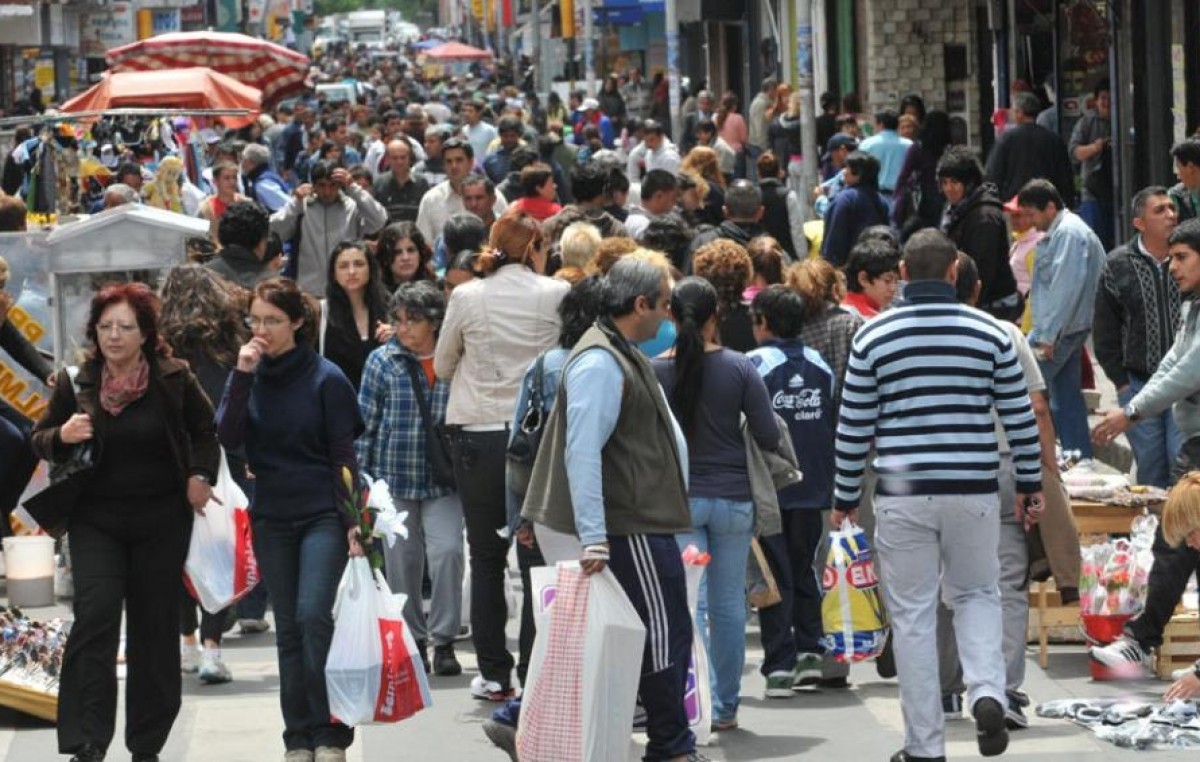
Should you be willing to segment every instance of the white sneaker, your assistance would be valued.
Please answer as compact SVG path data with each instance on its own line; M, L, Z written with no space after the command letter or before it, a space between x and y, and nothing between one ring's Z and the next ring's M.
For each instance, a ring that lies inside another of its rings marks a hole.
M181 672L190 674L199 672L202 655L202 650L199 644L191 644L181 643Z
M340 748L334 747L322 746L315 750L314 762L346 762L346 757L345 750Z
M220 684L232 681L232 675L221 659L221 651L218 647L203 650L198 671L200 681L205 684Z
M1150 656L1135 640L1123 635L1112 643L1106 646L1090 649L1091 658L1116 673L1123 676L1139 677L1150 668Z
M497 702L502 702L515 696L515 691L510 688L506 691L498 682L485 680L481 675L476 675L469 686L472 697L476 699Z

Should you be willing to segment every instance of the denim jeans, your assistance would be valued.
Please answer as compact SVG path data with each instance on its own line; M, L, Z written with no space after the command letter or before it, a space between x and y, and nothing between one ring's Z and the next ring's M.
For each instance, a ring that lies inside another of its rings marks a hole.
M711 554L711 560L702 579L698 601L697 622L708 651L711 668L714 720L735 719L739 702L740 686L745 657L746 600L745 595L746 566L754 524L754 507L750 501L689 497L693 531L675 536L681 550L692 544Z
M348 550L347 531L332 509L315 517L295 521L255 518L253 524L255 553L274 608L280 679L280 701L285 727L283 737L287 750L313 749L323 746L346 748L353 742L353 729L331 719L326 688L325 667L333 632L333 608L339 583L347 561Z
M1112 202L1089 199L1082 202L1079 211L1079 215L1098 237L1104 246L1105 251L1110 251L1114 246L1113 240L1114 224Z
M1054 344L1052 359L1043 359L1038 361L1039 368L1045 380L1050 397L1050 405L1054 426L1065 450L1079 450L1084 458L1091 458L1093 454L1088 424L1087 411L1081 388L1082 351L1089 331L1081 331L1064 335Z
M1173 419L1172 411L1168 409L1156 416L1144 418L1126 431L1126 437L1132 449L1136 463L1138 483L1165 488L1171 486L1170 469L1171 464L1179 454L1185 438ZM1146 379L1129 374L1129 386L1123 391L1118 391L1118 402L1123 407L1131 401L1145 385Z

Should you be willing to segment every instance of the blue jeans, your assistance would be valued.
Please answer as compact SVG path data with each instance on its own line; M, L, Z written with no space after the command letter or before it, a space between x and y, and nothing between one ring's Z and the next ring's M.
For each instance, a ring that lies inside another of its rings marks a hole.
M1165 488L1171 487L1170 466L1181 451L1185 438L1175 423L1170 408L1156 416L1144 418L1125 432L1133 452L1137 466L1138 483ZM1129 386L1123 391L1118 391L1118 402L1122 407L1128 404L1145 385L1146 379L1129 374Z
M746 601L745 596L746 566L754 524L754 508L752 502L713 498L689 498L693 531L675 536L681 550L692 544L712 555L701 583L696 620L708 651L711 668L714 720L728 720L736 717L739 700L741 678L745 660Z
M333 632L332 611L339 582L347 562L348 548L347 531L335 513L331 510L316 517L295 521L254 518L253 523L255 553L274 608L280 678L280 701L285 727L283 737L287 750L313 749L323 746L346 748L353 742L353 728L331 721L325 678L325 666Z
M1095 199L1089 199L1082 202L1079 211L1079 215L1096 234L1103 244L1105 251L1109 251L1114 247L1113 238L1114 226L1112 201L1103 202Z
M1045 380L1050 397L1050 407L1056 431L1065 450L1079 450L1084 458L1091 458L1093 454L1088 425L1087 411L1081 388L1082 351L1088 334L1086 330L1062 336L1053 346L1053 359L1038 361L1039 368Z

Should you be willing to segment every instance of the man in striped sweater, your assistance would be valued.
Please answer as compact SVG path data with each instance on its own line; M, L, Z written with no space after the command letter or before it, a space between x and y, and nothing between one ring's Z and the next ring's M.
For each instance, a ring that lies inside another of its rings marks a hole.
M944 760L944 727L937 670L936 615L939 588L955 617L957 642L982 756L999 755L1008 747L1005 720L1005 664L997 634L1002 631L998 554L999 510L1014 510L1028 529L1042 512L1039 438L1024 377L1008 334L990 315L956 302L957 252L949 237L931 228L913 235L907 244L901 265L907 303L865 324L855 337L845 380L837 435L834 525L856 517L865 458L874 443L879 480L875 500L877 546L886 603L891 619L906 733L905 748L892 756L892 762ZM1017 492L1016 506L1001 506L998 494L998 444L991 413L997 411L1012 450Z

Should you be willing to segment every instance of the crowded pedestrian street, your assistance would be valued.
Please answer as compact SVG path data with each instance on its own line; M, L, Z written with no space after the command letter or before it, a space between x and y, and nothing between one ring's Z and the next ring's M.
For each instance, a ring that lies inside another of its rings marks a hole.
M0 1L0 762L502 760L513 762L695 762L856 759L919 762L1002 756L1042 761L1192 758L1200 747L1200 52L1200 4L1125 0L736 0L530 0Z

